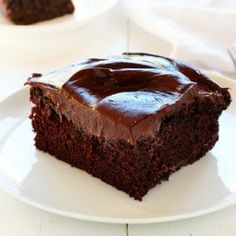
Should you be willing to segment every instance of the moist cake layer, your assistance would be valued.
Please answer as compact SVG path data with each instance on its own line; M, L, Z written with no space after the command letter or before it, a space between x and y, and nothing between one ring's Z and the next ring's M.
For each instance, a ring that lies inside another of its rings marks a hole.
M31 98L37 105L32 112L32 122L34 130L37 134L35 138L36 147L41 150L46 152L74 166L86 171L94 176L115 187L126 192L132 197L140 201L149 189L160 183L164 180L168 180L169 175L184 166L193 163L202 157L215 143L218 139L218 123L217 118L221 110L208 101L201 103L197 101L190 106L183 108L174 115L168 116L164 119L158 133L152 138L140 138L135 144L131 144L125 140L121 139L117 139L105 140L101 135L100 137L89 134L80 126L75 125L64 116L58 115L52 102L44 96L42 90L34 87L31 91ZM80 187L74 185L73 188Z

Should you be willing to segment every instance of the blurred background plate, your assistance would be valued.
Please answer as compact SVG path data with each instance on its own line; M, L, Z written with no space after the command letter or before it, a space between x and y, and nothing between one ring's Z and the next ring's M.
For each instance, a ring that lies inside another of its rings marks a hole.
M69 15L51 20L32 25L22 26L15 25L7 21L3 15L0 15L0 70L2 65L10 66L14 65L14 71L16 66L22 66L26 67L35 66L63 65L72 63L83 58L103 56L110 54L117 54L125 50L126 46L126 38L125 17L118 13L119 5L117 0L74 0L76 10L74 15Z
M17 37L42 37L45 33L47 36L51 35L55 35L67 33L74 30L90 20L101 15L101 14L106 12L114 6L119 0L74 0L73 2L75 6L75 11L73 15L68 15L50 20L31 25L15 25L6 18L0 10L0 37L4 37L8 38L8 39L17 34Z

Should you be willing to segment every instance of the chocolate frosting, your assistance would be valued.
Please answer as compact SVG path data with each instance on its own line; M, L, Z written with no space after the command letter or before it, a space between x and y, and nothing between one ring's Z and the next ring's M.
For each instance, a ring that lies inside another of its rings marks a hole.
M177 111L184 105L194 102L197 97L202 98L206 97L219 102L224 103L223 96L227 89L222 88L199 71L192 68L182 63L163 57L150 54L136 53L126 53L121 56L99 59L90 59L69 67L62 70L43 75L32 76L27 82L32 86L39 87L45 91L44 95L50 98L54 102L57 113L64 115L75 124L85 129L92 134L98 136L102 136L106 139L124 139L132 144L142 137L154 137L158 131L164 117ZM61 77L60 87L56 81L58 76ZM64 75L63 79L60 74Z

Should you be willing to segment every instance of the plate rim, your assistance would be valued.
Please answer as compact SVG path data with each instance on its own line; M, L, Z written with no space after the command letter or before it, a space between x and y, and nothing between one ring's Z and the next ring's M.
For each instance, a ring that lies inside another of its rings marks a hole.
M14 186L8 186L4 185L4 180L0 180L0 187L3 191L26 204L37 208L44 211L66 217L82 220L94 222L106 223L119 224L148 224L159 223L170 222L192 218L209 214L220 210L230 206L236 204L236 192L229 195L220 200L220 204L215 203L211 206L203 209L192 212L169 216L150 217L140 218L135 218L107 217L93 216L89 215L70 212L63 210L58 209L54 207L51 207L46 204L40 203L28 198L23 194L14 192ZM208 75L214 77L220 77L220 78L236 85L236 80L230 78L218 72L214 71L208 71L204 70L203 72ZM20 93L26 92L28 89L28 87L24 87L17 90L8 96L0 100L0 105L5 102L10 98L15 96Z

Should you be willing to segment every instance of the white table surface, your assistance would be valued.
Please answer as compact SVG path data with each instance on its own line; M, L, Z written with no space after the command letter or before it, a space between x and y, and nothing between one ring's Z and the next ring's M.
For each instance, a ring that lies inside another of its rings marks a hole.
M13 45L5 44L4 49L10 55L0 54L0 100L23 86L23 84L32 72L43 72L50 68L54 68L66 63L91 56L100 56L108 54L116 54L127 50L136 51L143 51L162 54L168 54L168 46L131 23L127 19L119 6L108 14L83 26L77 36L75 34L72 39L67 39L62 47L69 48L71 44L74 48L65 55L65 51L59 49L52 39L46 42L26 42L30 49L27 51L25 41L20 45ZM77 220L55 215L35 208L27 205L17 200L0 190L0 236L16 236L20 235L29 236L73 236L77 235L90 236L106 236L110 235L117 236L149 236L153 235L164 236L206 236L210 235L219 236L236 236L236 206L232 206L220 211L204 216L191 219L165 223L145 225L119 225L95 223ZM23 49L25 50L25 56L21 54Z

